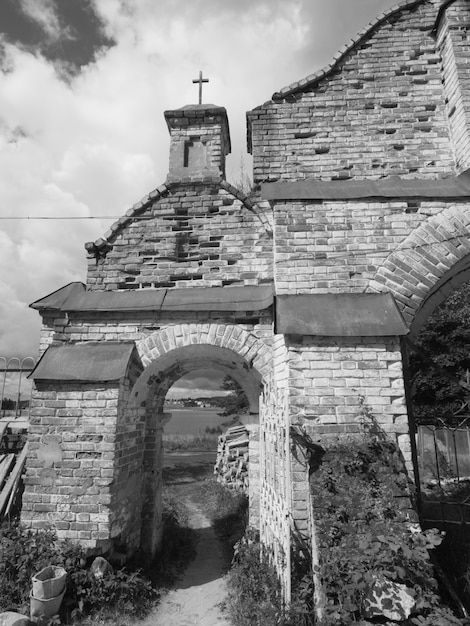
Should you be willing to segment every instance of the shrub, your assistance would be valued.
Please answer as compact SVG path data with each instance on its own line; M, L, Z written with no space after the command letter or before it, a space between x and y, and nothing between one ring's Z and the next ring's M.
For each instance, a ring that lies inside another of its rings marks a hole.
M274 568L270 565L266 554L258 541L252 533L248 533L239 543L235 552L233 565L229 575L229 591L226 604L234 626L249 626L282 625L286 624L280 585Z
M390 442L372 439L363 442L354 441L332 447L327 450L312 480L312 494L315 507L320 553L319 575L326 595L325 617L322 626L344 623L370 623L365 620L365 598L378 579L406 585L416 599L416 607L407 624L448 626L461 623L443 606L429 553L442 542L442 534L435 529L423 531L409 520L410 511L399 506L400 497L408 494L403 465L395 446Z
M112 606L114 610L135 615L143 615L151 606L158 595L151 584L139 571L129 572L124 569L119 570L100 579L95 578L86 567L85 553L80 546L69 541L58 541L54 532L50 530L31 531L16 523L10 525L4 524L0 529L0 611L17 611L21 613L29 613L29 596L31 588L31 577L36 573L48 565L64 566L67 572L67 588L62 607L63 613L73 617L102 610L103 606Z
M280 626L314 626L313 598L313 581L311 569L311 560L307 554L295 548L292 555L292 594L290 607L286 607L283 600L280 583L275 569L270 563L267 550L260 543L253 531L249 530L237 545L232 566L229 575L229 590L227 604L234 626L265 626L269 624Z

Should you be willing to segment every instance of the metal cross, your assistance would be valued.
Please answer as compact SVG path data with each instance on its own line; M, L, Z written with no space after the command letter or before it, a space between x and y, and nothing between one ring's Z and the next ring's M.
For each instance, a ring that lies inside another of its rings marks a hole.
M202 104L202 83L208 83L210 79L204 78L203 77L203 73L201 70L199 73L199 78L197 79L193 79L192 83L199 83L199 104Z

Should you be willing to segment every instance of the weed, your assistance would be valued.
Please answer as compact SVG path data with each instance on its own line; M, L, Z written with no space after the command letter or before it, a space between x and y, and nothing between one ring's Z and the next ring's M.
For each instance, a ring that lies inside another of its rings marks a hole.
M246 626L285 625L285 618L280 585L275 570L269 563L268 558L257 538L253 533L248 532L238 544L235 552L233 565L229 575L229 591L226 603L226 607L235 626Z

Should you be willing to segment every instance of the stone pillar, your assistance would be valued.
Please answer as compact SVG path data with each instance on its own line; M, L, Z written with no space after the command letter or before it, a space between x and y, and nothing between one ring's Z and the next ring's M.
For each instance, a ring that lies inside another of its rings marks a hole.
M447 112L452 140L454 145L457 167L460 172L470 168L470 59L468 42L470 27L470 9L467 0L458 0L447 7L441 17L437 31L437 42L442 58L443 81L447 103Z
M28 447L28 458L21 520L27 526L34 529L52 527L56 530L59 538L79 541L86 549L110 549L112 537L112 487L116 454L115 449L119 391L119 384L38 383L32 399Z
M141 489L144 421L141 411L125 409L131 384L127 378L119 381L104 383L57 382L37 382L33 393L28 444L28 456L21 522L33 529L54 527L59 538L78 541L84 548L97 552L107 552L116 544L132 553L140 544Z

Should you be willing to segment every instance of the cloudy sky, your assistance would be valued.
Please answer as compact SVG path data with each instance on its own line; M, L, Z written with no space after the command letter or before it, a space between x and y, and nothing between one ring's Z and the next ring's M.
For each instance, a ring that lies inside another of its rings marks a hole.
M329 62L336 51L379 13L395 4L397 0L0 0L0 312L0 356L37 355L40 317L27 305L71 281L86 281L85 242L99 239L111 223L148 192L164 182L168 167L169 136L162 112L197 102L198 88L192 82L201 69L211 82L204 86L203 101L227 107L232 139L232 154L227 163L229 180L236 183L242 159L248 171L251 164L246 154L245 112L268 100L275 91L314 72Z

